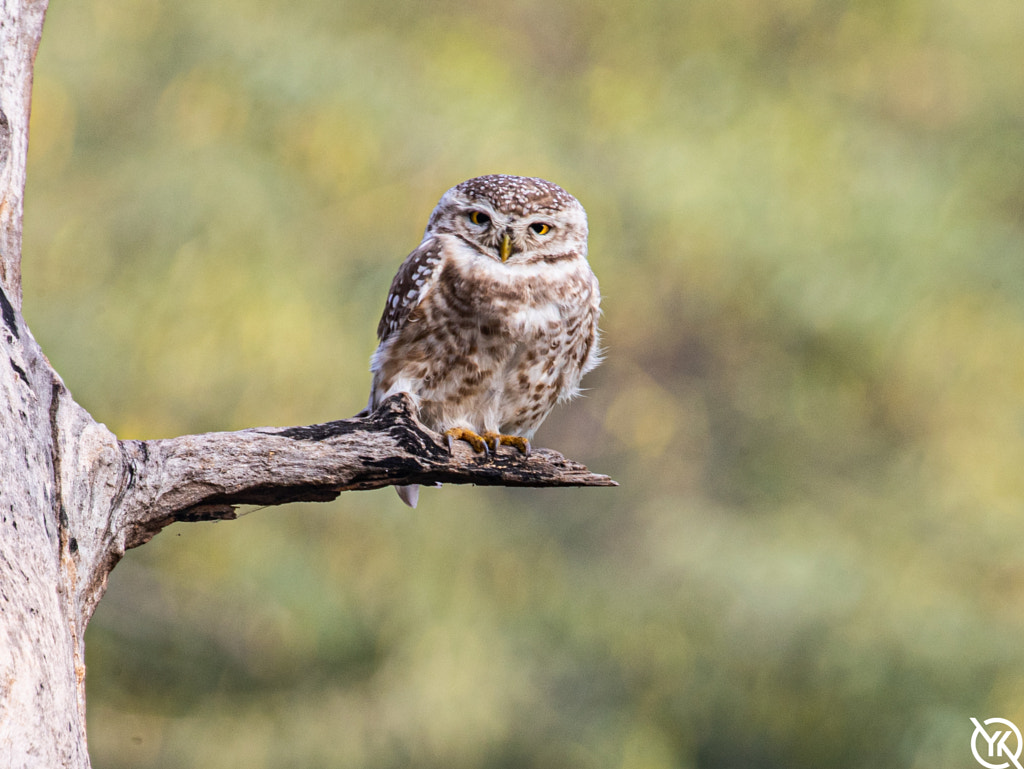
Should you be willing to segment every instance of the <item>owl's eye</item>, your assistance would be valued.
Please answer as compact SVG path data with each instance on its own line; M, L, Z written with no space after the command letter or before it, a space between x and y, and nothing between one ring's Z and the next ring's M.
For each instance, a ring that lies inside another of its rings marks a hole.
M474 210L469 213L469 218L472 223L476 225L483 226L490 224L491 219L486 213Z
M545 235L551 230L551 226L549 224L541 222L535 222L529 225L530 229L537 235Z

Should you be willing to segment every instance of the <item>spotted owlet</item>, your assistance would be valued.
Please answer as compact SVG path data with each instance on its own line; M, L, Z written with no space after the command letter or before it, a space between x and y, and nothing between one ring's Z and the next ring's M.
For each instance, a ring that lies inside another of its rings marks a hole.
M556 402L576 396L582 376L599 364L598 323L600 297L598 282L587 261L587 218L581 203L560 187L543 179L491 174L471 179L447 190L430 216L422 243L403 261L392 283L378 330L379 345L371 360L372 386L369 403L371 412L393 393L407 392L417 405L422 423L454 440L465 440L479 453L496 452L503 444L529 454L529 442ZM399 486L399 496L412 507L418 499L418 486Z

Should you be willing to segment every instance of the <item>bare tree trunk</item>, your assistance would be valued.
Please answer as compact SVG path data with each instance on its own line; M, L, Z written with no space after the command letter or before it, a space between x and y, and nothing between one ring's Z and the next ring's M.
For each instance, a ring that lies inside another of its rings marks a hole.
M84 630L106 588L108 575L127 549L144 543L171 522L235 518L235 505L334 499L341 491L401 484L442 482L499 485L615 485L612 481L545 449L523 458L513 451L484 459L460 444L451 455L440 437L419 423L407 398L397 395L370 416L304 427L263 428L152 441L121 441L77 404L34 340L21 315L21 235L32 67L42 28L47 0L6 0L0 15L0 325L0 767L89 767L85 726Z
M0 636L0 762L8 766L89 766L85 737L82 643L83 621L72 605L76 591L75 560L67 534L67 513L61 501L58 443L59 416L54 407L64 389L22 321L20 267L23 205L32 69L41 34L47 1L8 0L0 11L0 343L7 361L0 372Z

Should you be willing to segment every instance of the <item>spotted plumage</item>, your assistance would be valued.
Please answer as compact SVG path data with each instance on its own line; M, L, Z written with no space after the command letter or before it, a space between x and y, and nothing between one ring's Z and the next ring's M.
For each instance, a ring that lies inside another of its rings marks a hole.
M370 362L373 378L369 406L371 410L392 394L403 391L412 396L424 424L452 439L465 440L479 451L496 451L503 444L528 452L530 439L556 403L577 395L581 377L599 363L598 322L600 297L597 280L587 262L587 219L581 204L563 189L542 179L493 175L471 179L447 191L430 217L422 243L405 259L393 281L377 331L380 343ZM417 487L398 487L403 500L415 507Z

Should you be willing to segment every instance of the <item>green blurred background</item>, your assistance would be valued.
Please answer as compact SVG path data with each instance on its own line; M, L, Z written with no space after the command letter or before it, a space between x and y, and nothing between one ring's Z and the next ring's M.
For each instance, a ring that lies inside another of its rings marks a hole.
M617 477L620 489L540 490L453 488L426 492L413 512L389 490L344 494L336 503L255 510L235 523L175 525L122 561L88 631L89 736L96 769L206 767L854 768L972 766L970 716L1024 720L1024 12L1020 0L726 0L423 2L413 0L52 0L37 64L26 210L23 305L33 331L79 401L123 439L318 422L350 416L365 405L376 324L389 282L445 188L491 171L546 177L573 191L590 212L592 263L603 284L607 362L586 380L587 397L556 410L535 441Z

